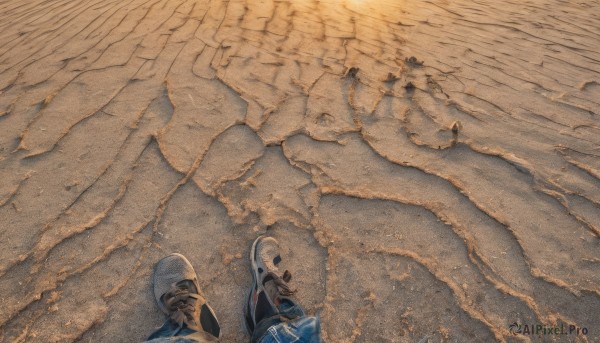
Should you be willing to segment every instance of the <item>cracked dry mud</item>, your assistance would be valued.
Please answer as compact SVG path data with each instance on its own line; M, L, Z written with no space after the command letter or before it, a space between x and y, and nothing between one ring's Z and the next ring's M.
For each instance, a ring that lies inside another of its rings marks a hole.
M429 335L431 342L600 342L600 1L522 1L295 0L285 1L217 0L0 0L0 342L141 342L163 319L150 292L151 266L165 254L177 251L189 256L199 275L201 286L222 322L225 342L247 342L240 315L250 277L247 256L252 240L264 231L279 239L300 300L311 314L321 311L324 338L329 342L414 342ZM508 330L511 323L586 326L588 336L514 336Z

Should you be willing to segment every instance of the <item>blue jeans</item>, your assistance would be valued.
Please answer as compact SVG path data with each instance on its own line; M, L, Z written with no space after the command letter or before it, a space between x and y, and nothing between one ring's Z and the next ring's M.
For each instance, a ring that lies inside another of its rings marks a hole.
M320 321L318 317L311 317L307 316L302 308L292 299L283 297L278 309L280 313L274 316L262 319L256 326L250 341L254 343L318 343L322 342L320 336ZM197 343L219 342L217 338L205 332L199 332L189 329L185 324L182 328L168 320L151 335L145 343Z

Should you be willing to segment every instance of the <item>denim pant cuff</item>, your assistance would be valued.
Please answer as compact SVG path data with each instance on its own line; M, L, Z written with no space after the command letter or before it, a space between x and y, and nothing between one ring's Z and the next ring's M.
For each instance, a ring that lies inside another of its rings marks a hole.
M295 319L300 318L305 316L305 313L301 306L297 303L292 298L286 297L282 297L281 302L278 308L279 312L278 314L267 318L262 319L256 326L252 335L251 339L251 343L258 343L266 333L270 327L277 325L285 321L289 321Z

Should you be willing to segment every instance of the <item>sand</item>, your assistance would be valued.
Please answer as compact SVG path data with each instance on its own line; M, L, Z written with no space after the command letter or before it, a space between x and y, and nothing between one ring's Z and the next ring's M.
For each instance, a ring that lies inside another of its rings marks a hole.
M241 315L250 276L247 256L252 242L259 234L270 234L281 241L285 267L293 273L292 286L309 314L321 313L324 339L329 342L415 342L427 336L431 342L600 342L600 1L539 0L521 1L295 0L192 0L0 0L0 342L141 342L164 320L151 294L150 278L154 262L170 252L186 254L198 271L200 284L222 323L224 342L247 342ZM587 335L527 335L510 332L510 324L587 328Z

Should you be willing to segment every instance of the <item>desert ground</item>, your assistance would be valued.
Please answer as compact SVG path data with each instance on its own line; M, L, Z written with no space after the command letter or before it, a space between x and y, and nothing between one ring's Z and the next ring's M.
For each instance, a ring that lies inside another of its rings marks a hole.
M292 272L291 286L309 314L320 314L326 342L416 342L427 337L429 342L600 342L600 1L516 0L0 0L0 342L141 342L165 320L153 299L150 279L154 263L170 252L184 253L196 268L203 291L220 319L224 342L248 342L241 316L250 280L248 255L252 241L263 233L280 240L284 267ZM511 324L585 329L586 334L530 335L515 332Z

